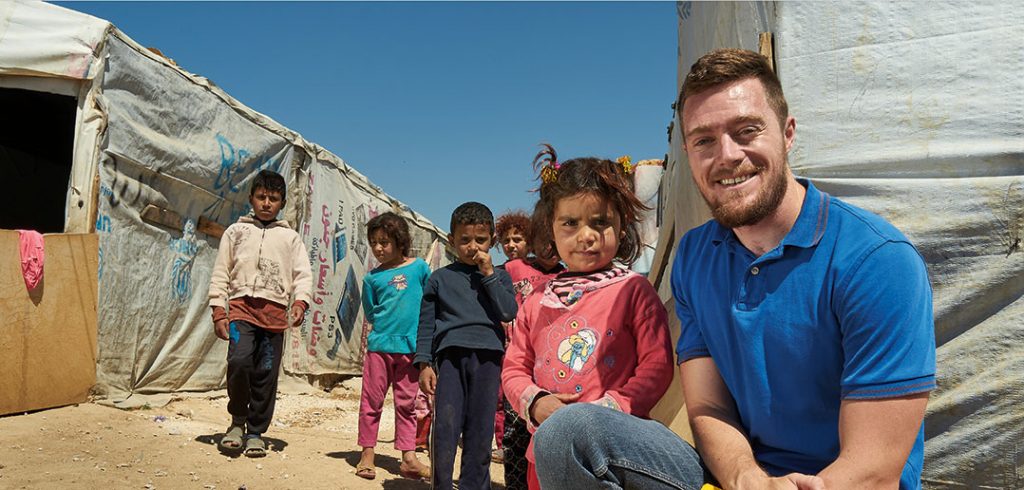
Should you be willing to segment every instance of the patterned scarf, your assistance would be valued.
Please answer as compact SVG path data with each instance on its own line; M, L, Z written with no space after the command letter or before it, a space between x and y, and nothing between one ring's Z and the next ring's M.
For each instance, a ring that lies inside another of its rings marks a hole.
M549 282L549 287L564 305L571 306L580 300L586 291L596 289L595 284L626 275L630 271L619 267L612 268L600 271L588 273L579 273L565 272L557 276Z

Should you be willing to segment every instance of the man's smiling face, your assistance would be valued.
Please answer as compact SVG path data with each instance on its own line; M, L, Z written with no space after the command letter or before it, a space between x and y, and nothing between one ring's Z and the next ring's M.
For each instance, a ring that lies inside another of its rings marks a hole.
M712 88L687 98L683 110L684 148L687 154L693 178L714 217L721 225L732 228L755 224L770 214L779 206L786 191L789 174L787 155L795 136L795 120L790 116L781 127L777 116L768 103L765 90L761 82L755 78L747 78Z

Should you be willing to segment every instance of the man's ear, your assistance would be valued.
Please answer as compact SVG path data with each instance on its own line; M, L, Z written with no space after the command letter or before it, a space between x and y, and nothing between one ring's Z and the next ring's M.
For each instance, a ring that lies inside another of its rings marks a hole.
M447 236L447 240L448 240L450 246L455 247L457 247L457 244L456 246L454 235L453 235L449 233Z
M783 129L783 133L785 144L785 149L787 153L790 151L795 141L796 127L796 121L793 116L789 116Z

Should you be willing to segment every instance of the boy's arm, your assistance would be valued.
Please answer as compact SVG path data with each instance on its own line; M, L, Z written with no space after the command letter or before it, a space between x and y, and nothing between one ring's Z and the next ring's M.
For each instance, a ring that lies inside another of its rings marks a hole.
M307 308L312 301L312 276L308 253L298 233L296 233L293 239L292 274L292 283L295 302L301 301L305 302Z
M213 309L214 322L226 317L226 309L228 305L228 296L229 274L230 265L233 260L233 231L230 226L221 238L211 277L208 295L210 305Z
M653 289L645 283L632 297L637 298L632 321L633 330L632 334L635 341L636 363L633 376L621 387L607 391L604 397L593 402L618 409L624 412L640 416L647 416L652 408L660 399L671 383L673 375L672 354L666 311Z
M414 358L414 366L421 367L421 364L429 365L433 360L433 339L436 326L437 288L436 279L432 275L424 289L421 305L417 339L416 354Z
M509 275L505 270L497 269L491 275L483 277L481 283L484 287L502 322L508 322L516 319L518 306L515 300L515 295Z

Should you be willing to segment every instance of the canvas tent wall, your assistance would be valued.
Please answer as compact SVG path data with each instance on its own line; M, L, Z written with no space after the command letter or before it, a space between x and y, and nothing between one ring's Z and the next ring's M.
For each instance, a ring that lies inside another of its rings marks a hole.
M824 191L884 216L909 236L925 258L933 287L939 388L932 394L926 418L925 486L931 488L1024 488L1024 408L1024 254L1021 239L1024 228L1024 40L1024 12L1009 3L990 0L979 2L795 2L677 3L679 35L679 83L698 56L719 46L760 50L759 34L774 34L774 61L797 125L796 145L789 158L795 174L811 179ZM691 181L676 119L671 134L669 162L662 190L665 200L660 273L651 275L668 303L668 264L680 236L710 216Z
M373 184L338 157L235 100L205 78L187 72L159 54L141 46L107 22L50 4L20 0L0 3L0 87L39 93L56 93L74 100L73 148L65 181L48 183L62 188L64 232L94 232L99 235L98 304L99 353L96 386L116 398L130 394L213 389L223 386L226 344L213 337L205 298L220 231L248 211L247 194L252 177L263 168L277 170L290 182L285 216L301 234L313 264L316 298L301 329L288 332L285 369L294 374L353 373L361 372L359 280L373 262L360 233L368 217L392 209L409 219L414 237L414 252L440 266L446 259L441 230Z

